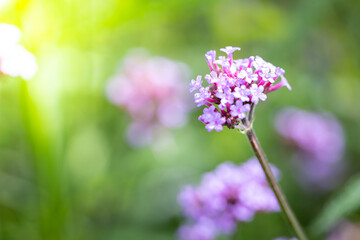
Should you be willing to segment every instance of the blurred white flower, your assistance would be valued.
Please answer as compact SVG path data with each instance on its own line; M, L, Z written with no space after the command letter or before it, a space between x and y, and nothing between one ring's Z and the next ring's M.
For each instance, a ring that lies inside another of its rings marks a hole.
M0 8L1 8L6 5L9 1L10 0L0 0Z
M0 73L14 77L19 76L26 80L30 79L37 73L38 67L35 56L18 43L21 41L21 32L16 26L8 24L0 23Z

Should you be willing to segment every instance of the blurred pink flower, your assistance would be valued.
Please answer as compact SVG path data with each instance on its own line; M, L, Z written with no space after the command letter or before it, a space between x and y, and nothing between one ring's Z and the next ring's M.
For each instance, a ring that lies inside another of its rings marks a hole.
M342 127L335 117L327 113L315 113L293 108L289 108L280 112L276 117L275 124L277 132L285 139L287 143L296 147L297 151L294 155L294 163L300 174L299 178L305 185L317 190L322 189L324 190L332 188L336 183L344 167L343 159L345 141Z
M38 69L35 57L22 46L19 43L21 39L21 32L16 26L8 24L0 23L0 74L3 74L15 77L19 76L26 80L30 79L34 76Z
M187 120L187 115L190 108L189 96L184 86L184 81L187 77L189 71L187 66L183 63L177 62L161 57L150 57L146 51L138 49L130 52L124 59L121 68L110 80L106 88L107 96L111 102L127 111L131 117L133 122L128 129L127 135L130 143L134 146L143 146L152 142L158 129L178 128L184 125Z

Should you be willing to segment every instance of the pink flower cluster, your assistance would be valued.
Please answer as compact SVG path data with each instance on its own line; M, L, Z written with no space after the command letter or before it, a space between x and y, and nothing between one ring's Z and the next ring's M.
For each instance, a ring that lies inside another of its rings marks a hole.
M110 81L107 86L107 94L110 101L114 104L125 109L130 115L133 121L129 127L127 133L129 142L135 146L141 146L146 145L153 141L156 134L168 128L177 128L184 125L187 120L187 115L190 108L190 104L187 100L188 98L186 89L183 85L183 81L187 78L189 70L185 64L177 62L161 57L150 57L145 50L133 50L124 60L120 70Z
M204 109L203 114L198 119L206 124L206 128L210 133L212 130L221 131L225 125L231 129L237 126L242 119L246 118L246 113L250 111L252 105L258 104L260 100L264 102L267 98L267 93L274 91L285 85L290 90L292 89L284 76L285 71L281 68L277 67L258 56L241 59L233 59L233 52L241 48L229 46L220 50L226 53L228 57L220 56L216 60L216 52L212 50L206 53L205 56L211 72L204 77L209 86L203 86L202 76L199 76L190 82L190 92L197 91L194 95L194 100L198 107L205 105L210 107ZM280 81L276 83L279 77Z
M302 182L313 188L325 189L330 188L337 182L337 178L341 170L345 144L344 135L342 127L336 118L329 114L308 112L303 110L292 108L282 110L278 115L275 122L277 131L287 142L297 148L297 152L295 161L297 170L300 170Z
M179 238L185 240L210 240L221 234L227 235L232 234L235 230L237 222L247 222L252 220L256 212L268 212L281 211L277 199L268 185L266 178L258 161L255 157L238 166L228 162L220 164L213 172L205 173L199 187L187 186L182 189L178 197L178 200L183 209L184 214L190 219L189 224L182 226L179 230ZM276 177L280 177L278 169L272 166L272 170Z

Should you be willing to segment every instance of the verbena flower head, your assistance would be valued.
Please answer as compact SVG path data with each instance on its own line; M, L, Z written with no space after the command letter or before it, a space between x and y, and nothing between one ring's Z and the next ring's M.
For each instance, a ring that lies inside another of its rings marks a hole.
M107 86L107 96L111 102L127 111L132 118L132 122L128 129L128 139L131 144L135 146L142 146L151 143L154 139L156 134L168 128L177 128L183 126L187 120L187 115L190 108L190 104L188 100L188 94L184 86L183 81L187 78L189 70L185 64L161 57L150 57L145 50L138 49L130 52L123 62L119 71L112 77Z
M233 53L241 48L227 46L229 47L219 49L228 56L220 56L216 59L216 52L212 50L205 54L206 59L210 69L210 73L204 76L204 80L207 82L207 86L203 84L200 76L190 82L190 92L196 91L194 95L194 100L198 107L206 106L210 109L204 108L204 114L198 119L206 124L206 129L210 132L213 130L219 131L223 130L222 126L226 126L231 129L237 126L250 110L250 106L258 103L267 99L267 93L274 91L285 85L290 90L292 89L284 76L285 71L264 60L259 56L242 59L233 59ZM211 106L215 107L210 110Z
M275 126L279 134L285 139L287 143L293 145L296 149L296 154L294 160L296 167L301 175L300 177L301 181L313 189L316 187L325 190L332 187L337 182L343 166L341 161L344 153L345 139L342 127L338 120L333 116L327 113L315 113L293 108L288 108L281 111L277 116L275 122Z
M257 159L253 158L239 166L228 162L220 164L213 172L205 173L199 186L185 186L179 194L178 200L183 209L184 214L188 217L190 223L179 229L179 235L180 239L204 239L209 240L213 239L220 234L230 234L234 232L237 222L247 222L252 220L256 212L274 212L281 211L277 200L268 184L266 178ZM272 166L272 170L276 177L279 178L279 172L276 168ZM196 238L199 234L206 235L204 238Z
M16 26L8 24L0 23L0 74L8 75L14 77L19 76L26 80L30 79L34 76L38 69L35 57L22 46L19 43L21 39L21 32Z

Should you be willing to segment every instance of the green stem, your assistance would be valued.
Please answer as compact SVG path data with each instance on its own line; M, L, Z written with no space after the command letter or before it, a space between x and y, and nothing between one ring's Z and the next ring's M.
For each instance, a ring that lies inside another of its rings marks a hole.
M251 127L247 129L246 134L253 149L253 150L261 165L268 181L273 191L277 198L283 212L288 222L289 223L298 239L299 240L308 240L302 228L292 210L286 199L286 198L276 180L272 172L268 161L259 141L256 136L254 131Z

